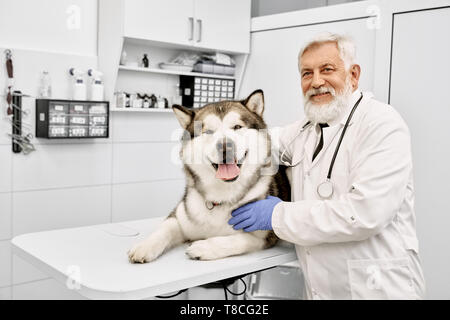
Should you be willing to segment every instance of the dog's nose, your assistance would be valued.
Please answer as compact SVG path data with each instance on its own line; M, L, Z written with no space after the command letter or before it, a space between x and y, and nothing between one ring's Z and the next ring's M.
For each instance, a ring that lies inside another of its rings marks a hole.
M218 141L216 145L216 148L218 152L220 161L223 163L234 163L235 155L235 144L232 140L225 138L223 139Z

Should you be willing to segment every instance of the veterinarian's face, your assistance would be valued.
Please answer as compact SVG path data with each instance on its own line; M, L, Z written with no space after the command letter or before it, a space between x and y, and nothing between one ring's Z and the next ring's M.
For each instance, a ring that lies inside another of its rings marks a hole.
M341 58L336 42L328 42L314 45L313 45L305 51L301 57L299 68L300 72L302 89L305 99L305 103L311 103L316 106L329 105L335 99L336 95L342 94L346 86L346 79L349 77L352 87L356 89L359 75L353 76L355 69L360 67L356 65L353 66L346 72L344 62Z

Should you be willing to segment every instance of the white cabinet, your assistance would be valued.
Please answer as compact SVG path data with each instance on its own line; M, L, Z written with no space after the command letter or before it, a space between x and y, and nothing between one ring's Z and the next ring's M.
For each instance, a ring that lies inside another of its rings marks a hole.
M112 99L114 92L151 92L164 97L175 97L179 75L202 76L195 73L160 69L160 63L169 63L180 54L185 52L200 53L226 53L235 60L235 75L202 75L236 81L235 92L239 90L240 81L244 72L250 45L250 0L99 0L98 47L98 68L104 73L105 99ZM147 54L150 62L149 68L140 68L143 54ZM121 52L126 52L127 65L119 65ZM112 111L115 103L111 101Z
M250 34L251 4L249 0L124 0L124 37L143 39L175 44L192 46L204 49L209 49L221 51L247 53L249 52Z
M246 0L195 0L195 46L202 48L213 48L218 50L240 52L248 53L250 42L250 24L251 8L250 1Z

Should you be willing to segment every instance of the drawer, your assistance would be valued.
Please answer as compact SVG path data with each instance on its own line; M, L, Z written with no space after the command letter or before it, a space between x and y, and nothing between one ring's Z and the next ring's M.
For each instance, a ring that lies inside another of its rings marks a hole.
M89 136L92 137L106 137L108 132L107 130L108 130L107 126L92 126L90 127L89 128Z
M108 109L106 104L94 104L89 106L89 114L106 114L108 113Z
M49 124L52 125L66 125L69 123L69 119L68 115L62 113L52 112L53 113L49 113Z
M69 118L69 124L72 125L88 125L89 117L86 115L73 115L73 114L68 116Z
M69 113L72 114L87 114L89 111L89 106L88 104L80 103L71 103L69 109Z
M107 115L102 115L98 114L100 115L90 115L89 118L89 125L106 125L107 123Z
M88 135L88 126L71 126L73 127L69 127L69 137L87 137Z
M67 137L68 135L68 128L67 126L63 126L53 125L48 127L48 136L53 138L58 137Z
M69 111L69 104L67 103L54 102L50 102L49 105L49 113L63 113L67 114Z

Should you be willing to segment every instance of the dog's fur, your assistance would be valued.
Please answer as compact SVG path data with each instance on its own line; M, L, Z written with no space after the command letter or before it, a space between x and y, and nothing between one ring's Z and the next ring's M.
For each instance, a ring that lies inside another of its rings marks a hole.
M180 156L183 162L186 176L186 187L184 197L156 231L143 241L134 246L128 253L130 263L143 263L152 261L170 248L185 242L192 242L185 252L191 259L212 260L245 253L274 246L278 239L272 231L245 232L241 230L235 230L228 223L233 210L249 202L265 199L267 195L277 196L286 201L290 200L289 184L285 171L279 170L270 174L264 174L264 170L273 169L271 158L271 144L262 115L264 108L264 98L262 90L258 90L242 101L224 101L210 104L198 109L189 109L178 105L173 106L174 113L185 131L182 141ZM218 173L220 168L229 168L226 164L231 164L235 174L238 166L240 170L238 176L225 178Z

